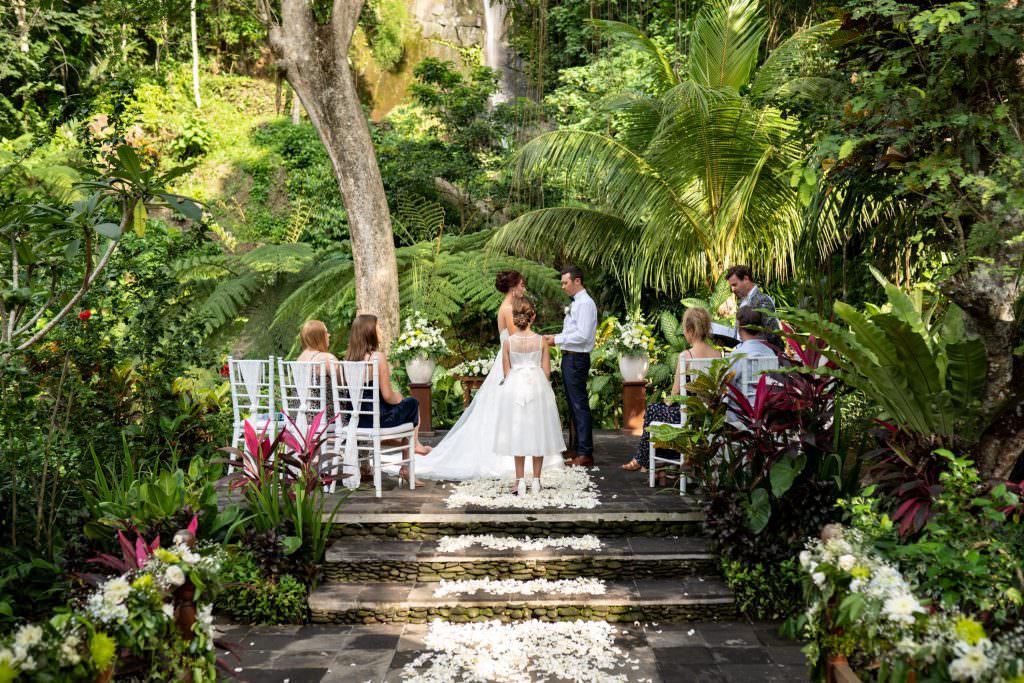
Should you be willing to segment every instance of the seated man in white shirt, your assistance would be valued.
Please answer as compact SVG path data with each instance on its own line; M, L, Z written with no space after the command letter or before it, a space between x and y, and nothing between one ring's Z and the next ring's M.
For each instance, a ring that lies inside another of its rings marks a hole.
M736 316L736 322L741 342L731 350L730 357L742 354L744 358L765 357L777 358L777 352L762 339L760 330L764 325L764 317L760 312L752 308L744 306L739 309ZM747 365L739 362L736 367L736 377L733 384L745 392L748 390L748 384L753 378L746 377Z

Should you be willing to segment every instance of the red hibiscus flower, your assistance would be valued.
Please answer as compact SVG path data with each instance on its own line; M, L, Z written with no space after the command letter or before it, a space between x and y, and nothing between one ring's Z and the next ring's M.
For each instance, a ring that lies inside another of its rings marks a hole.
M83 310L78 314L79 320L85 321L90 318L92 314L90 310Z

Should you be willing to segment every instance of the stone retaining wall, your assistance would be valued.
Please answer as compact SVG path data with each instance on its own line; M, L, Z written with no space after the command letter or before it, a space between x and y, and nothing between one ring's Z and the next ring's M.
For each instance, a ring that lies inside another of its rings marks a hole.
M592 534L603 537L638 536L649 537L668 536L693 536L702 534L701 522L659 521L619 521L615 520L552 522L535 522L511 520L493 523L417 523L413 522L350 524L338 523L333 527L332 536L335 540L344 537L360 537L408 540L435 540L441 537L471 534L494 534L500 536L512 536L559 537Z
M679 578L696 574L715 575L719 571L713 559L709 558L688 560L646 560L585 558L562 560L534 560L513 562L500 558L486 561L456 562L375 561L369 562L331 562L324 566L326 579L335 582L437 582L443 579L451 580L490 577L496 579L569 579L581 577L591 577L608 580L643 578Z
M426 623L438 618L454 623L481 622L498 619L504 623L534 619L549 622L582 620L627 623L638 621L656 621L668 623L737 617L734 604L654 605L610 606L534 606L527 603L511 603L492 607L427 607L404 609L377 609L365 608L334 612L312 611L313 623L363 624L408 623Z

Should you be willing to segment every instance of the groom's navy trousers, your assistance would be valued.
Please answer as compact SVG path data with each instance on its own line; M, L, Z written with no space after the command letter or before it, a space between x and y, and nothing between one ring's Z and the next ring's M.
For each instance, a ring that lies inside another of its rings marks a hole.
M576 432L576 444L570 443L568 447L579 455L593 456L592 418L589 403L587 384L591 360L589 353L563 351L561 362L561 369L571 417Z

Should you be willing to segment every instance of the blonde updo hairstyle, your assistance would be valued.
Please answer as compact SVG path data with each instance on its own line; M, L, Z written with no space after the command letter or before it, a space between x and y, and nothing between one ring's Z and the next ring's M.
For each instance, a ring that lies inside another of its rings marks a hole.
M512 320L515 327L521 330L525 330L535 320L536 314L534 306L531 302L525 299L517 299L513 305L513 316Z
M694 307L686 309L683 319L683 325L684 331L689 333L695 337L702 340L706 341L710 338L711 324L711 320L709 312L705 309L701 307Z

